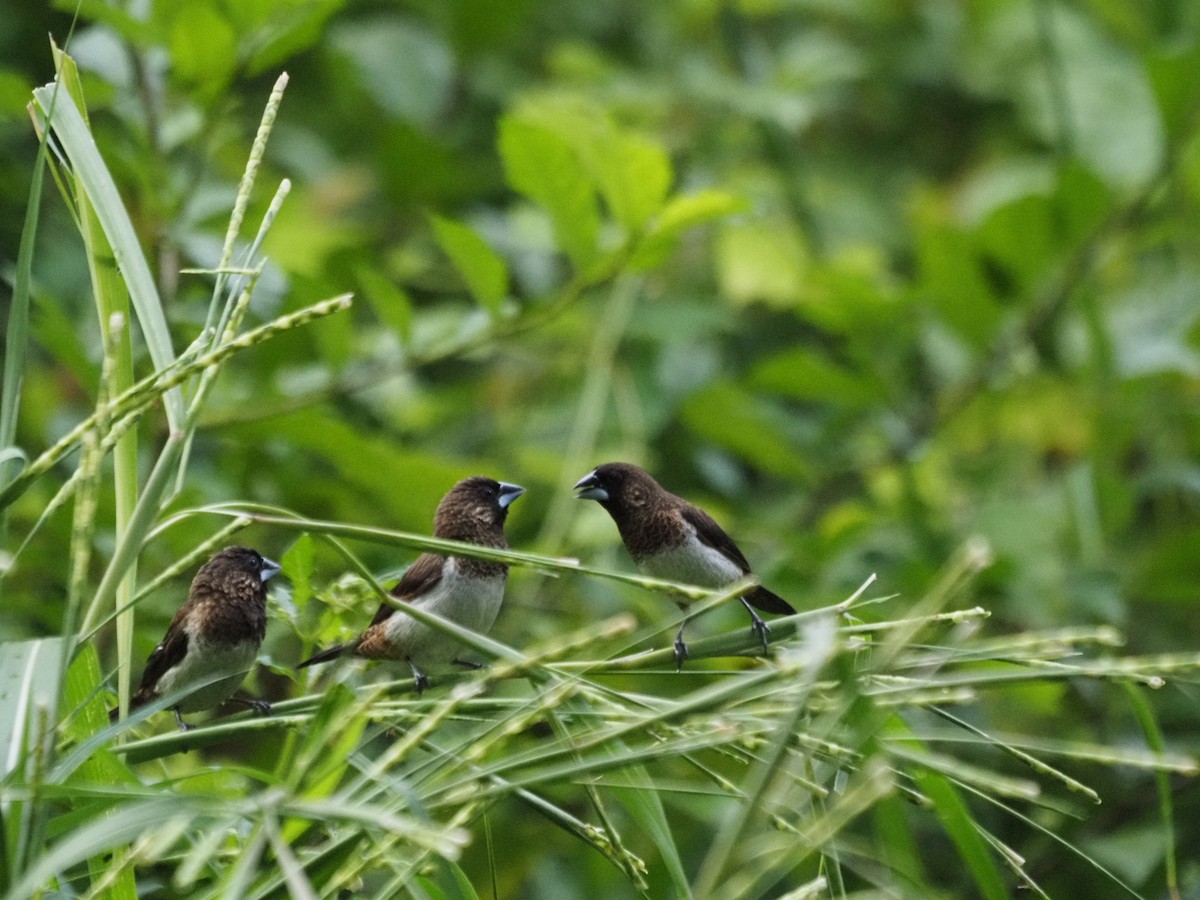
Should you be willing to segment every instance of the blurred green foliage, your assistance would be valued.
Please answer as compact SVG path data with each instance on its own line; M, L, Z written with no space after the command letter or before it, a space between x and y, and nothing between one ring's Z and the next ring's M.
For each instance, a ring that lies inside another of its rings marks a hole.
M1200 5L1170 0L996 0L836 3L821 0L652 3L305 0L104 2L59 2L10 8L0 38L0 257L10 282L37 142L23 109L31 89L53 77L47 32L79 60L97 141L140 233L180 349L204 324L212 280L180 270L212 268L260 110L280 70L291 76L259 185L291 179L293 190L266 243L270 263L250 312L261 320L352 289L356 307L243 354L228 365L204 412L178 508L236 499L278 504L314 517L426 532L437 500L455 479L479 471L528 487L508 529L513 546L615 568L628 566L601 511L569 505L570 484L599 461L641 462L671 489L705 505L739 540L765 582L803 607L834 603L875 571L897 617L969 536L985 537L996 559L974 587L998 631L1080 624L1116 625L1134 653L1195 649L1200 508ZM33 457L93 409L102 351L79 237L57 196L45 203L35 257L31 336L17 444ZM1045 812L1045 821L1154 897L1164 879L1151 775L1088 771L1106 804L1081 823ZM622 585L515 572L496 636L520 647L629 607L646 621L667 615L659 597ZM1142 743L1137 719L1118 691L1102 696L1062 683L983 702L981 728ZM62 509L46 525L3 579L0 639L59 633L71 513ZM586 896L613 876L603 861L537 834L507 834L501 896ZM1070 857L994 821L1053 896L1097 896ZM1200 743L1195 684L1174 682L1153 698L1168 747L1195 752ZM197 516L166 530L142 555L143 572L158 572L225 522ZM7 561L62 482L42 479L9 510ZM181 581L141 606L136 648L148 653L177 605ZM1191 782L1175 786L1180 847L1200 846L1200 794ZM341 561L320 544L309 564L320 593L341 575ZM962 877L949 848L925 861L933 881L955 891ZM266 654L287 664L301 651L292 629L273 627ZM245 538L271 555L287 551L291 539L259 528ZM367 545L362 554L379 572L394 572L409 560ZM1183 853L1182 883L1200 885L1200 857ZM364 596L340 616L347 629L371 614ZM146 417L142 440L161 444L163 419ZM272 188L258 188L247 219L263 216ZM101 494L101 522L112 522L112 497Z

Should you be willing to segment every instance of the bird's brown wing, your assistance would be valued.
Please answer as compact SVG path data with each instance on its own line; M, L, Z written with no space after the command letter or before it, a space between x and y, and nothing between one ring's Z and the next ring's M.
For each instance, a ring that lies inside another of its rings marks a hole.
M750 573L750 565L732 539L710 515L694 505L688 504L681 507L681 514L685 522L693 526L700 541L706 545L715 549L739 567L744 574Z
M689 504L680 509L684 520L693 526L700 541L716 550L740 567L744 574L748 574L750 569L749 563L731 538L709 515L699 508ZM753 606L764 611L783 615L795 613L795 609L785 600L762 586L757 586L745 595L744 599Z
M183 626L184 617L177 613L163 639L150 654L138 689L131 700L136 704L148 702L157 692L157 686L162 676L181 661L186 654L189 640L188 635Z
M441 580L446 559L440 556L428 553L421 555L406 572L398 584L390 591L390 595L397 599L410 602L434 588ZM383 603L370 624L373 626L388 619L397 609L389 603Z

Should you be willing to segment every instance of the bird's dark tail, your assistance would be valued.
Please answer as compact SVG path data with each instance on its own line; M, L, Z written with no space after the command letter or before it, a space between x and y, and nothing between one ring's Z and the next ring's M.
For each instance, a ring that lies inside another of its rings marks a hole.
M152 695L148 696L140 689L130 697L129 704L129 711L130 713L156 698ZM118 721L119 715L119 706L111 708L108 713L110 723Z
M354 651L355 644L341 644L319 652L306 660L299 663L296 667L298 669L304 668L312 665L324 663L337 658L348 655Z
M781 615L795 614L796 610L785 600L762 586L757 586L743 598L751 605L763 611Z

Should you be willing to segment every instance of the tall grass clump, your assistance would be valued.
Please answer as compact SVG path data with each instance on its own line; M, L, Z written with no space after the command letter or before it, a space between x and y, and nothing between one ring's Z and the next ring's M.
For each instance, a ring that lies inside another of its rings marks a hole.
M363 547L448 552L505 562L554 583L564 594L600 578L632 589L689 597L700 611L731 603L750 581L716 592L587 566L568 556L485 549L248 500L192 505L180 501L198 462L197 430L215 383L231 359L351 306L348 294L324 300L252 327L248 310L266 266L262 244L289 192L284 180L248 240L244 222L287 79L281 76L267 103L225 234L203 323L181 350L130 217L89 126L82 86L72 58L56 49L57 79L35 91L31 112L41 139L8 325L0 430L0 509L7 511L33 487L56 486L42 514L18 541L11 569L57 511L71 510L70 537L61 552L69 586L59 635L3 645L0 657L0 833L0 890L4 897L140 897L513 896L522 881L517 863L544 848L616 877L628 897L825 897L874 888L889 896L925 896L955 878L988 899L1044 891L1022 852L1003 836L1019 832L1082 860L1111 896L1138 895L1097 852L1059 837L1056 822L1089 813L1104 799L1087 774L1118 765L1154 774L1170 871L1174 869L1170 774L1196 772L1195 759L1166 750L1145 693L1200 666L1200 655L1121 656L1119 635L1108 626L990 634L987 610L971 601L974 579L990 564L987 545L970 541L919 598L887 597L864 571L860 590L774 622L769 659L745 628L693 640L688 668L675 673L667 619L641 626L632 614L592 619L573 631L517 648L414 608L405 612L455 636L488 664L439 679L437 689L416 696L410 679L388 680L386 667L298 675L267 659L288 694L267 718L231 715L184 733L143 728L163 703L109 725L107 705L128 711L139 603L248 528L287 537L284 567L293 587L274 613L303 647L342 637L351 627L327 611L388 602L387 587L362 557ZM467 356L489 343L552 324L587 291L613 297L572 422L564 471L595 452L606 379L640 279L679 232L737 206L719 195L670 196L666 153L617 131L596 130L598 171L567 166L571 148L549 121L512 117L501 126L500 147L513 189L543 206L575 274L539 307L513 312L505 294L503 264L468 230L442 219L434 230L488 319L409 359L411 367ZM37 454L16 447L43 170L51 174L79 230L95 299L102 354L92 411ZM1126 695L1145 746L1111 745L1055 734L998 732L983 723L1018 690L1064 683ZM600 193L625 228L623 241L603 246L599 226L545 180L551 176ZM182 523L198 523L206 536L157 573L138 565L149 547ZM544 527L547 544L566 529L561 495ZM317 551L342 562L343 575L322 575Z

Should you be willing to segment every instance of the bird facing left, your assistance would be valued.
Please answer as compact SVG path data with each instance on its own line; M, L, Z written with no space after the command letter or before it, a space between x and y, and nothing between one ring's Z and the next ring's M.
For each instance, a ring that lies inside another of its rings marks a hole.
M129 700L131 711L158 698L185 691L172 709L181 731L190 729L181 714L209 709L231 700L253 708L261 714L269 714L270 706L264 701L232 697L256 659L265 635L267 582L281 570L279 564L248 548L232 545L213 555L197 572L186 599L173 618L164 637L149 656L139 687ZM119 710L112 709L109 718L116 719Z

